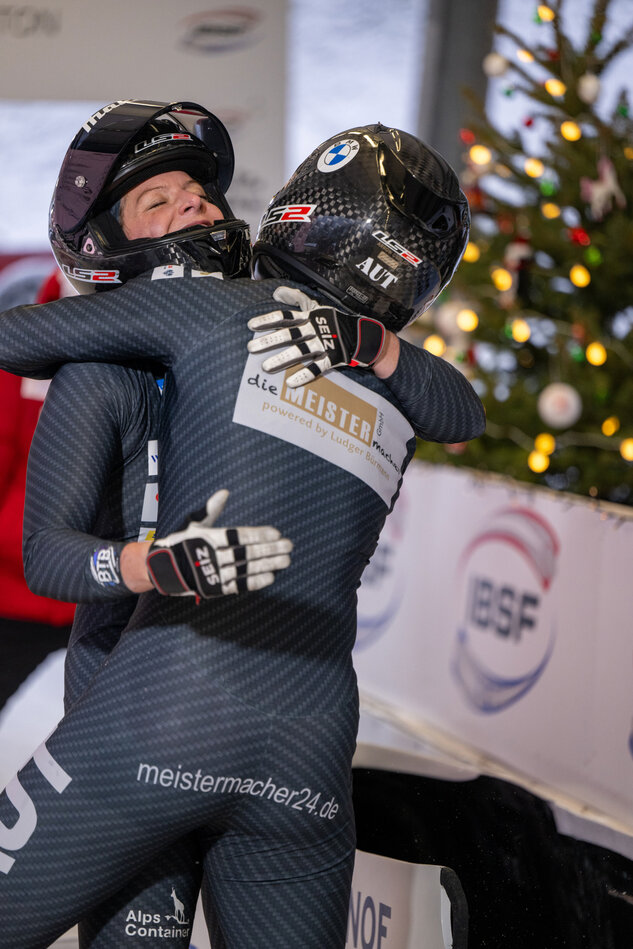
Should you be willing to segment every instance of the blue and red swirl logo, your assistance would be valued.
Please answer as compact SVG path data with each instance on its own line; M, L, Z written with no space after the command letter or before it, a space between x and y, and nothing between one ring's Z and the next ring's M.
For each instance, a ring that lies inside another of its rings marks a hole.
M560 545L554 530L542 516L525 507L505 507L492 514L487 524L473 537L464 550L458 566L458 600L460 615L452 672L469 703L484 713L498 712L515 703L533 688L543 674L553 654L556 630L553 588Z

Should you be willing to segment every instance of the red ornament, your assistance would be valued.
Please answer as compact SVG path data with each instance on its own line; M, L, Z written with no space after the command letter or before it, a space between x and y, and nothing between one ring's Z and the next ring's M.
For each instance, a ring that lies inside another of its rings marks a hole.
M559 58L559 51L556 49L548 49L547 52L548 59L551 61L557 61Z
M532 117L528 116L523 119L523 124L524 126L529 128L533 126L534 124L534 120Z
M568 236L571 241L582 246L589 246L591 242L589 235L583 228L577 227L568 229Z
M476 138L475 134L471 130L466 128L462 128L459 132L459 136L462 142L466 145L471 145L475 142Z
M464 186L464 192L470 206L471 212L480 211L484 211L486 207L485 196L483 191L477 184L469 188Z

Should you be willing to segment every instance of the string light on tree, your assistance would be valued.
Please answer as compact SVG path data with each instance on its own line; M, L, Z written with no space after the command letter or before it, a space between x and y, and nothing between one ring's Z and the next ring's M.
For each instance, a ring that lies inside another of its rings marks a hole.
M517 342L522 343L526 342L530 339L531 333L530 327L527 321L521 318L515 318L511 324L511 334L513 339Z
M538 178L543 175L545 168L543 162L537 158L532 157L526 159L524 165L525 174L532 178Z
M633 462L633 438L626 438L621 442L620 447L620 453L623 459L630 462Z
M608 437L613 435L620 429L620 421L617 416L610 416L603 421L601 428L603 434Z
M423 348L436 356L442 356L446 350L446 344L443 338L438 334L431 334L424 339Z
M528 456L527 462L529 469L535 473L542 473L547 470L550 465L550 459L548 455L535 449Z
M486 146L480 145L473 145L469 151L469 156L471 160L475 165L482 166L489 164L492 159L492 153Z
M507 269L500 267L495 267L491 273L491 279L496 289L501 292L509 290L511 288L513 280L511 273Z
M585 251L584 256L586 262L592 266L597 266L601 264L603 259L602 255L598 248L593 247L589 246Z
M546 219L555 219L561 216L561 210L559 206L552 202L544 202L541 206L541 211L543 215Z
M549 456L553 453L556 447L556 441L554 436L550 433L540 433L535 439L535 444L534 446L536 451Z
M537 14L539 18L542 22L550 22L554 20L555 14L553 10L545 4L542 4L537 7Z
M463 261L471 263L478 261L481 255L481 252L477 244L469 241L465 249L463 256Z
M469 308L464 308L457 313L456 320L458 328L464 332L473 332L477 327L479 323L479 318L476 312Z
M562 136L568 141L578 141L582 136L582 132L578 124L568 119L561 124L560 128Z
M585 354L587 361L594 366L601 366L607 361L607 352L603 344L599 341L595 341L586 346Z
M589 246L591 242L589 235L583 228L578 227L568 229L568 234L571 241L582 246Z
M552 77L545 81L544 85L547 92L554 98L560 98L564 96L566 92L566 85L561 80Z
M589 285L591 279L591 275L587 268L580 264L575 264L571 269L569 273L569 277L573 285L579 288L583 288Z

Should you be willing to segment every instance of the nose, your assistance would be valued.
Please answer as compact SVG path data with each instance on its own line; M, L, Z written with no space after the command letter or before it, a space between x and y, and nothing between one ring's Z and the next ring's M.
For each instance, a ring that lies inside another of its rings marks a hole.
M177 201L178 209L181 214L185 214L190 211L200 211L204 206L205 198L200 195L183 188L180 190Z
M183 188L178 197L177 204L178 215L187 220L202 218L209 224L213 224L222 221L224 216L221 210L206 197L184 189Z

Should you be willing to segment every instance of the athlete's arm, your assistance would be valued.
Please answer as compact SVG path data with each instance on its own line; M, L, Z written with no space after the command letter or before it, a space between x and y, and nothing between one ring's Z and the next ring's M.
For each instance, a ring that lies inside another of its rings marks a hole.
M13 308L0 315L0 368L13 373L39 378L50 378L59 366L67 362L104 362L170 366L179 353L188 346L195 331L195 320L201 321L203 314L188 312L177 289L165 280L153 282L143 276L119 288L84 296L72 296L42 305L26 305ZM182 331L185 323L189 333Z
M126 409L126 400L134 396L118 384L109 384L106 373L99 365L64 366L52 381L31 445L26 486L23 555L26 581L34 593L74 602L95 602L132 595L122 580L118 564L127 528L136 541L140 522L143 484L139 485L135 524L124 525L121 495L123 480L122 420ZM106 539L93 533L100 521L109 531Z
M381 377L398 400L400 406L412 425L417 436L425 440L446 443L454 443L470 440L484 433L486 421L483 405L470 383L461 372L447 361L402 339L398 339L398 357L395 370L389 375Z
M303 385L333 368L345 366L369 367L393 392L418 437L431 441L450 443L466 441L481 435L485 428L485 413L480 400L471 385L461 372L449 363L401 339L374 320L367 320L367 332L364 318L339 312L331 307L322 307L299 289L281 286L272 294L278 302L301 309L283 309L249 319L249 328L269 332L250 341L248 347L251 352L281 351L263 361L265 371L273 372L292 367L296 371L286 379L289 385ZM364 358L354 359L355 352L363 353Z

